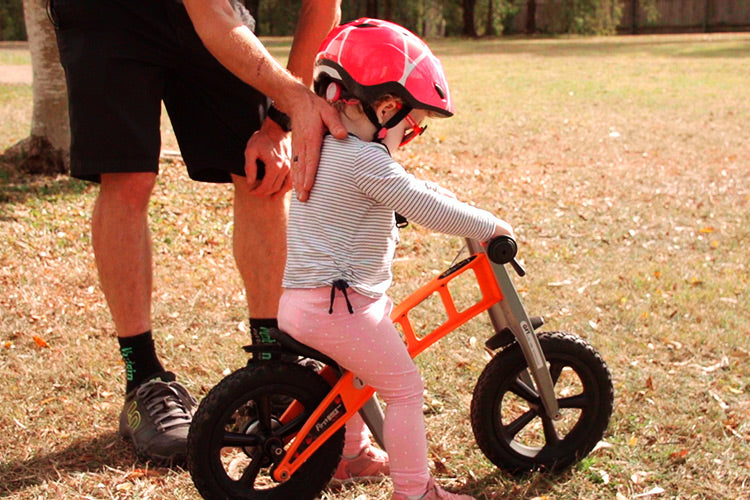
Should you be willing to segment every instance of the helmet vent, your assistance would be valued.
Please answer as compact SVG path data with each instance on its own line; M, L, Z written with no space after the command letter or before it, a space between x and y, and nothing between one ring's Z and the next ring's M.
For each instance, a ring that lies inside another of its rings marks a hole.
M435 89L438 94L441 98L441 99L445 99L446 97L446 93L439 84L435 83L434 86Z

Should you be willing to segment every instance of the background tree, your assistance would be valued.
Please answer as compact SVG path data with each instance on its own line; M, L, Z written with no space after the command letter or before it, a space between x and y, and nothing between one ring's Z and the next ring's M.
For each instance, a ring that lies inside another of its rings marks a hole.
M24 17L31 56L33 80L32 86L33 96L33 109L30 136L10 148L6 151L5 158L17 163L19 170L29 173L53 175L67 172L69 164L69 154L70 134L66 87L63 69L60 64L54 29L46 11L46 0L23 0Z
M463 12L463 28L462 35L469 37L477 37L477 34L475 24L475 14L476 0L462 0Z
M527 0L526 6L527 6L526 30L526 34L530 35L535 34L537 30L536 25L536 0Z
M485 21L485 27L484 36L497 36L497 31L495 27L495 17L494 4L493 0L487 0L487 11Z
M3 0L0 4L0 40L27 40L26 32L23 20L23 13L22 0Z

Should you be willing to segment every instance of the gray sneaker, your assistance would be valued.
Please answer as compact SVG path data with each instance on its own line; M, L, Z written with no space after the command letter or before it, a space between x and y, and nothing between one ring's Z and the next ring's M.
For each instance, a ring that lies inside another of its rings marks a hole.
M197 401L192 397L184 386L176 382L173 373L165 372L158 377L145 382L126 395L124 407L120 415L119 432L123 437L132 441L139 459L161 466L183 465L186 458L187 436L192 418L197 406Z

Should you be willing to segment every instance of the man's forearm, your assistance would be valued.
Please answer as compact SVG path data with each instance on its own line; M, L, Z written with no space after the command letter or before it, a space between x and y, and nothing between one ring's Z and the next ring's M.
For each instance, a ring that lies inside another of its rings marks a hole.
M287 67L292 74L301 79L308 87L312 84L314 60L320 45L331 29L338 25L340 20L340 0L303 0L296 28L294 39L290 53Z
M287 108L301 92L305 92L307 86L300 82L278 63L268 52L249 28L244 25L227 0L183 0L197 33L206 47L216 59L239 78L275 101L281 109Z

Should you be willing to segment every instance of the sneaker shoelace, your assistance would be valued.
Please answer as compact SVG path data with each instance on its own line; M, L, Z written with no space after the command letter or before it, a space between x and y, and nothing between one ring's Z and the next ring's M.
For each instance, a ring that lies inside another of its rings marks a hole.
M192 417L188 407L191 398L182 387L174 383L170 383L155 381L139 387L137 394L143 401L145 407L159 431L165 431L171 428L190 424Z

